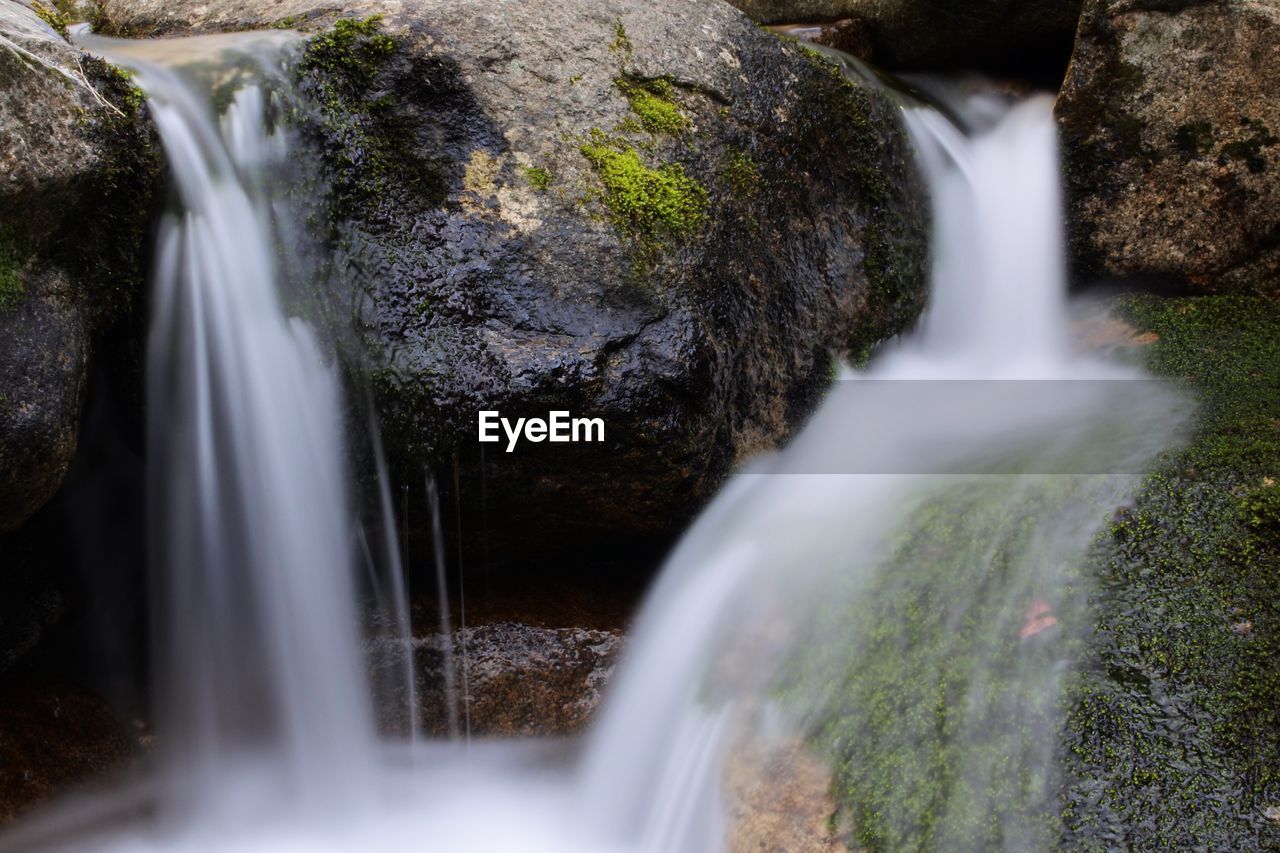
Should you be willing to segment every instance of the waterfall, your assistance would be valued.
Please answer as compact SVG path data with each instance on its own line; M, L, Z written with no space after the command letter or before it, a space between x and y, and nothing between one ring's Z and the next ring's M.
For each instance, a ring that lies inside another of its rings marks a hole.
M886 346L865 372L847 371L793 444L737 476L683 539L647 603L589 746L580 781L589 812L607 838L640 840L642 850L711 850L724 831L708 814L670 809L673 785L702 785L682 797L714 804L721 774L688 762L691 755L724 753L749 740L794 733L837 755L837 789L853 800L853 829L882 849L1038 849L1053 846L1054 745L1065 719L1064 686L1087 623L1088 579L1079 572L1089 545L1114 509L1131 496L1152 458L1176 440L1188 411L1173 392L1137 373L1070 352L1056 136L1050 98L1035 98L1001 111L997 119L968 136L931 108L908 106L903 112L931 193L934 227L931 304L916 333Z
M722 787L726 759L747 742L784 741L827 754L854 833L888 849L1025 849L1053 845L1054 746L1077 642L1089 629L1083 556L1111 510L1126 501L1153 456L1176 441L1187 411L1176 396L1138 374L1071 351L1063 260L1056 135L1048 99L1026 100L966 135L934 111L908 106L903 113L929 184L934 213L933 300L917 331L886 347L862 373L849 370L789 448L756 461L731 481L676 548L643 609L601 718L573 761L525 742L377 744L358 637L339 387L330 360L306 325L281 309L268 173L290 153L288 135L272 128L270 97L257 84L242 84L218 120L205 92L164 63L125 54L151 104L173 170L178 208L161 223L149 360L152 525L156 533L161 767L149 794L158 821L115 815L53 845L95 850L335 850L710 851L723 847L730 828ZM49 840L33 834L2 839L9 849L37 849ZM248 52L265 69L281 62L278 45Z
M266 96L257 84L241 88L217 124L205 99L186 78L162 66L134 60L139 84L146 92L170 163L179 208L160 223L148 363L150 505L157 612L157 673L161 743L171 781L166 796L181 796L184 810L207 816L235 763L272 770L260 783L307 808L359 796L371 772L372 722L361 666L352 580L351 517L338 382L308 326L282 311L266 172L290 156L286 136L269 132Z

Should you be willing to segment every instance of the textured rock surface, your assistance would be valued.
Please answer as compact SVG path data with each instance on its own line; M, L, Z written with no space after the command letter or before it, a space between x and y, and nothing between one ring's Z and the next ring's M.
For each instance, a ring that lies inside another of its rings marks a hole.
M1280 296L1280 98L1280 3L1270 0L1219 2L1149 2L1090 0L1086 7L1075 52L1058 107L1065 144L1075 254L1082 272L1188 284L1197 290Z
M1072 713L1058 751L1063 771L1063 832L1057 850L1280 850L1280 823L1271 817L1280 797L1280 602L1274 594L1280 555L1280 306L1255 298L1224 296L1171 299L1133 295L1114 301L1119 337L1139 344L1129 352L1158 376L1185 382L1201 406L1198 428L1187 447L1161 458L1132 505L1116 514L1107 533L1097 541L1090 563L1098 584L1086 665L1074 685Z
M492 408L509 417L542 415L552 408L605 419L606 445L527 445L513 454L488 444L485 492L494 548L505 533L523 549L600 532L666 535L686 522L736 461L779 442L807 412L827 379L832 353L855 351L900 327L917 310L923 294L924 214L896 114L879 96L847 83L828 66L758 28L719 2L516 2L496 7L480 0L348 3L344 16L379 14L392 46L369 33L307 52L299 76L320 113L309 129L334 176L334 208L350 221L340 231L373 356L373 379L391 455L403 481L420 483L422 465L446 463L457 452L465 500L479 498L477 411ZM334 21L332 7L316 1L202 3L119 0L108 5L114 26L125 32L212 30L281 23L314 32Z
M110 67L79 53L21 2L0 6L0 216L0 533L12 531L51 497L60 485L74 454L94 335L107 324L123 316L135 298L145 264L143 244L149 225L160 165L135 91Z
M452 640L458 668L457 683L461 685L462 656L465 650L470 702L470 728L473 735L490 736L567 735L582 731L596 710L623 643L619 632L573 628L545 628L513 623L502 623L453 632ZM415 642L415 665L423 687L422 701L423 729L436 736L449 735L448 713L443 688L443 652L439 635Z
M870 31L874 61L885 66L916 68L941 68L982 65L991 59L1019 52L1029 54L1048 43L1057 43L1074 31L1081 4L1080 0L917 0L730 0L757 22L770 24L854 19L864 21Z
M782 741L769 743L737 743L728 758L724 782L729 824L728 850L732 853L758 853L762 851L793 851L807 853L846 853L851 849L848 840L852 834L833 797L831 768L803 743Z

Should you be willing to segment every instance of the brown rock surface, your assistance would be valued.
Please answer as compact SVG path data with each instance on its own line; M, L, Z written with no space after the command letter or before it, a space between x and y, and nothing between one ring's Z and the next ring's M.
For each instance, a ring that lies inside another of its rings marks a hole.
M455 665L459 724L466 724L461 704L469 697L470 731L473 736L559 736L579 733L587 726L600 702L603 690L612 673L623 642L620 632L577 628L546 628L507 622L454 631L451 636ZM420 687L421 729L433 737L448 737L450 724L444 675L445 655L441 634L414 640L414 664ZM400 708L382 708L384 728L403 731L403 712ZM394 656L380 659L387 666L395 666Z
M740 745L729 758L726 774L726 792L729 803L730 832L728 849L733 853L845 853L849 850L838 824L837 807L831 792L831 771L821 759L798 741L782 741L773 743Z
M1213 293L1248 293L1280 298L1280 63L1280 3L1275 0L1230 0L1223 2L1132 0L1089 0L1084 11L1075 52L1057 109L1064 139L1074 255L1084 274L1166 281Z
M134 753L134 744L105 701L94 694L69 685L41 680L23 678L10 681L0 688L0 824L8 823L38 804L105 771L123 766Z

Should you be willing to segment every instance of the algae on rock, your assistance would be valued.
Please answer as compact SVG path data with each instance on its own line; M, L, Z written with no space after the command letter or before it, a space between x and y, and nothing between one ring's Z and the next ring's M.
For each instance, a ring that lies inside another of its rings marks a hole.
M1100 578L1097 628L1066 735L1063 844L1074 849L1267 849L1280 845L1280 828L1265 812L1280 801L1280 605L1274 589L1280 574L1280 533L1271 523L1280 466L1280 308L1258 299L1227 297L1176 299L1137 296L1120 299L1117 314L1149 336L1147 366L1158 375L1187 381L1201 403L1201 416L1192 444L1163 458L1132 507L1120 513L1098 545L1091 568Z

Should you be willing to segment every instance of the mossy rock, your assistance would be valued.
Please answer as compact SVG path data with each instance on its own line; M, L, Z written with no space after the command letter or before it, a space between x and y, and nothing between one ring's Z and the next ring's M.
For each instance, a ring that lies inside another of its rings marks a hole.
M424 466L459 479L467 519L486 517L490 552L576 547L610 536L664 537L682 528L740 460L785 440L813 407L827 382L832 357L857 353L912 321L925 298L925 203L895 106L713 1L512 3L496 18L482 0L432 0L407 6L367 1L334 10L316 0L236 5L121 0L112 4L113 19L126 30L207 31L289 20L307 36L294 69L303 95L295 124L319 152L348 304L356 304L367 357L355 370L373 391L397 480L419 489ZM542 418L552 409L605 418L606 446L533 444L512 453L476 442L480 409Z
M1198 402L1192 433L1158 456L1150 474L1109 491L1087 478L957 479L915 500L877 509L881 546L826 544L833 560L847 554L848 566L823 575L819 607L807 610L774 698L799 721L835 771L834 789L850 846L862 849L1271 849L1280 844L1280 827L1273 818L1280 789L1280 606L1274 593L1280 559L1280 308L1260 299L1224 297L1169 299L1125 295L1110 307L1133 328L1126 352ZM1065 548L1052 548L1054 530L1066 531ZM1036 625L1036 613L1054 620Z
M161 196L159 148L139 94L122 72L102 61L82 54L49 28L60 23L58 7L50 3L41 13L23 8L5 15L0 34L49 63L46 67L8 50L0 51L0 134L5 140L3 185L0 189L0 476L0 533L11 532L54 495L74 457L93 344L110 330L134 319L149 258L149 232Z
M1280 844L1280 827L1266 812L1280 801L1280 603L1274 589L1280 574L1280 532L1275 525L1276 491L1280 473L1280 308L1257 299L1223 297L1170 299L1141 296L1120 299L1115 310L1139 330L1159 337L1147 347L1147 364L1158 375L1187 381L1202 405L1197 431L1189 447L1168 455L1149 478L1135 505L1118 515L1097 548L1091 569L1100 579L1097 631L1076 696L1062 757L1066 773L1063 844L1075 849L1272 849Z

